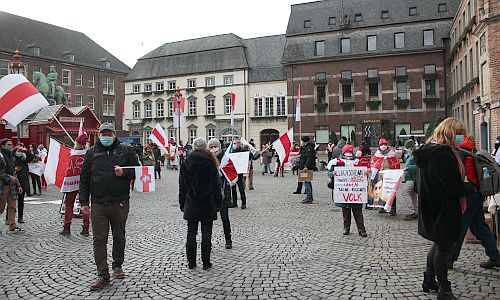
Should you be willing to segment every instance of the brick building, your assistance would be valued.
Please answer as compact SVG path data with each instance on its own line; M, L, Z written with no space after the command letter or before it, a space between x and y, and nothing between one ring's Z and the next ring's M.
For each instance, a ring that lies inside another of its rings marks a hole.
M450 95L451 114L465 123L469 132L475 136L477 144L483 149L491 149L495 139L500 133L500 34L500 5L499 1L481 0L462 0L450 30L450 41L448 55L449 71L451 84Z
M83 33L67 29L0 11L0 27L2 31L0 35L0 78L9 73L9 64L15 51L19 49L22 62L26 64L25 75L31 82L33 78L33 72L38 71L47 74L50 66L55 65L58 75L58 84L64 88L69 105L74 107L89 106L101 122L112 122L116 124L117 128L121 130L121 123L122 105L124 97L124 79L131 69ZM27 135L27 131L23 129L23 135Z
M430 123L446 115L446 98L448 86L445 73L445 50L444 43L458 6L458 1L424 0L415 2L410 0L350 1L332 0L293 5L286 34L286 42L282 62L286 68L288 83L289 107L294 107L299 84L301 89L302 117L302 134L315 137L318 143L327 143L330 131L343 136L359 145L360 140L365 140L374 147L382 135L394 142L399 134L422 134ZM295 122L294 111L289 110L289 126L295 126L295 132L298 137L299 125Z

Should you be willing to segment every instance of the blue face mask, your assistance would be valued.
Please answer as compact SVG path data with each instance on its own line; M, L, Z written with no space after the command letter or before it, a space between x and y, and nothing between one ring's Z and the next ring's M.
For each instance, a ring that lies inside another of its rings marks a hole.
M112 145L114 141L114 139L115 138L106 136L102 136L100 137L99 138L99 139L101 143L104 147L108 147Z
M21 152L17 152L15 153L16 157L20 157L19 158L23 156L23 153Z
M463 143L464 139L464 135L456 135L456 141L458 145L461 145Z

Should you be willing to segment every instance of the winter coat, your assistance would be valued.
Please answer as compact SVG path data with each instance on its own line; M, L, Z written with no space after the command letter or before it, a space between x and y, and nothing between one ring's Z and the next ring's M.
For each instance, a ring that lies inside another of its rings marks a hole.
M465 187L461 177L459 162L450 146L431 143L414 150L413 154L415 158L415 162L420 170L417 179L417 189L419 196L418 219L418 231L421 236L431 241L451 243L460 239L462 230L462 215L460 203L460 198L466 195Z
M465 165L467 178L470 184L474 185L467 188L473 191L479 188L480 184L480 179L481 174L478 174L478 170L474 159L473 154L476 151L474 142L466 136L464 136L464 142L460 145L460 149L459 153Z
M139 166L135 152L129 147L123 144L116 138L113 144L108 147L104 147L98 140L94 146L90 148L85 155L83 166L80 175L79 200L82 206L88 205L91 197L92 203L118 202L130 199L130 181L135 179L135 170L132 168L123 169L123 176L119 177L115 175L114 166L119 166L123 167L130 166Z
M154 155L152 151L144 151L142 155L142 161L144 166L154 166L155 164L155 159Z
M416 181L417 173L417 168L418 168L415 163L415 160L413 154L410 154L406 161L406 165L404 173L404 180L405 182L410 181Z
M312 171L316 168L315 163L316 153L314 144L310 142L308 142L308 143L300 148L300 154L299 169L301 170L305 168Z
M10 176L15 176L15 161L13 156L11 152L4 149L0 148L0 197L3 193L4 186L10 186L11 194L14 200L17 200L18 192L18 188L21 187L18 179L15 183L11 183Z
M231 196L231 188L229 183L224 175L219 172L219 183L221 187L224 192L223 203L223 205L229 207L232 205ZM217 156L219 163L221 162L223 157L224 157L224 151L220 150L220 152Z
M154 156L155 162L155 170L160 170L160 163L162 155L161 154L161 150L158 148L153 148L152 151Z
M345 145L346 145L346 140L345 142L342 138L338 143L337 145L333 151L332 158L339 158L342 154L342 150Z
M221 210L222 202L221 187L219 181L219 173L213 159L198 151L193 151L188 157L185 162L181 165L179 177L179 202L180 208L184 213L184 219L195 222L200 221L212 221L217 219L217 212Z
M269 149L262 151L262 162L263 164L267 164L271 163L272 155L272 151L271 153L270 149Z
M346 162L344 161L348 161L342 154L339 158L333 159L329 162L328 166L331 166L328 170L328 177L333 179L333 173L336 168L341 168L346 166ZM335 203L336 206L342 208L362 208L363 204L340 203ZM356 166L359 161L360 160L354 159L356 160L352 160L352 166ZM334 190L332 190L332 200L334 196Z

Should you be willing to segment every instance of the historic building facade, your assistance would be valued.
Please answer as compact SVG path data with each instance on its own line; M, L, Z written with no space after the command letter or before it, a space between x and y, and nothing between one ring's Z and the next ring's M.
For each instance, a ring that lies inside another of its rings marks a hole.
M445 51L443 40L447 35L459 3L433 0L414 1L406 0L371 1L365 5L360 2L333 0L293 5L286 34L286 43L282 61L287 70L289 106L294 107L300 84L302 109L302 134L316 137L317 142L326 143L332 131L338 136L344 136L357 144L364 140L374 147L382 135L394 142L399 134L422 134L430 123L446 115L446 104L447 84L445 70ZM294 126L296 137L299 132L299 123L295 121L294 110L289 110L289 127Z

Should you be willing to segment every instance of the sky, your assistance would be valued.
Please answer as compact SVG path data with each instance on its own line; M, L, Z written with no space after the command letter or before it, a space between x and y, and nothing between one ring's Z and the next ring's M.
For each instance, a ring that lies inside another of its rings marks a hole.
M142 56L165 43L194 38L227 33L233 33L243 38L251 38L285 33L290 13L290 5L298 3L311 2L307 0L252 0L248 1L234 0L148 0L134 1L102 0L70 1L54 0L43 2L32 0L15 1L11 0L0 0L0 10L25 17L82 32L92 39L116 57L132 68L138 59Z

